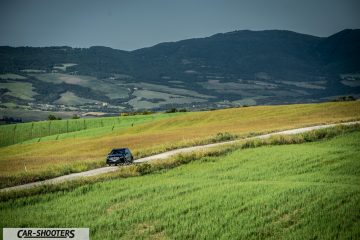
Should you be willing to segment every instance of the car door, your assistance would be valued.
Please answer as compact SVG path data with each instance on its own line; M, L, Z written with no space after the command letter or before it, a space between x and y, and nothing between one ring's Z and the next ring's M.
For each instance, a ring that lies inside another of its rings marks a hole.
M129 149L127 149L128 155L128 161L132 161L133 159L132 153L131 153Z
M125 157L127 161L131 161L131 154L129 150L127 148L125 151Z

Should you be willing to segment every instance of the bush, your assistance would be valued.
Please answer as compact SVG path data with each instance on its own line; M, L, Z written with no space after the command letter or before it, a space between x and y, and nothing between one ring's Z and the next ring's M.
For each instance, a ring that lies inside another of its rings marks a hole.
M189 154L179 154L176 159L176 161L180 163L181 164L186 164L199 158L200 157L197 157L196 153L191 153Z
M48 120L56 120L57 119L54 115L50 114L49 116L48 114Z
M251 140L247 141L242 145L241 146L242 149L251 148L253 148L261 144L259 143L258 143L254 140Z
M294 136L288 135L276 135L271 137L266 141L265 141L264 145L278 145L293 144L302 143L306 141L302 135L292 135Z
M217 133L217 135L211 139L211 142L217 142L228 141L233 140L237 138L237 135L234 135L227 132L223 132L225 133Z
M356 101L356 98L352 96L342 96L344 97L339 97L331 101L336 102L351 101Z
M144 175L149 173L151 172L151 168L152 168L150 164L148 163L144 163L140 164L136 166L136 170L140 175Z
M148 115L153 114L153 112L148 110L143 111L141 114L144 115Z
M149 115L155 113L149 110L143 110L145 111L140 112L142 111L136 112L126 112L120 113L120 116L128 116L143 115Z
M48 120L52 121L53 120L60 120L63 118L57 117L54 115L50 114L49 116L48 114Z

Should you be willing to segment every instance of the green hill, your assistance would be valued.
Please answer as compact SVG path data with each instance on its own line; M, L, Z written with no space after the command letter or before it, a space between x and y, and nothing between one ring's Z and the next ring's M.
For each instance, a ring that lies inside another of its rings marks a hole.
M150 47L128 52L99 46L87 48L55 47L38 48L26 47L0 47L0 99L4 105L16 102L19 105L35 104L72 105L78 109L94 110L95 103L104 102L108 103L109 107L101 110L112 112L117 112L123 109L129 110L140 109L167 109L173 107L182 107L201 109L221 108L225 106L258 105L315 102L320 102L335 98L341 95L351 95L359 97L360 29L342 31L326 38L307 35L289 31L272 30L266 31L236 31L214 35L209 37L160 44ZM25 94L19 95L20 90Z

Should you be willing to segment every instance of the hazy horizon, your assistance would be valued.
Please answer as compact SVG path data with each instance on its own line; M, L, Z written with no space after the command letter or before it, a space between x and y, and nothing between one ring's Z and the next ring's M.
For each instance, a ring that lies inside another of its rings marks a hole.
M227 32L221 32L212 34L208 36L200 37L196 37L176 40L174 41L167 41L155 43L154 45L141 47L136 49L126 50L112 47L103 45L92 45L87 47L83 47L64 45L56 45L38 46L24 45L20 46L4 45L0 45L0 47L49 47L62 47L81 48L100 47L106 47L111 48L116 50L127 51L129 52L138 50L144 48L152 47L159 44L164 43L176 42L186 40L202 38L210 37L216 34L227 33L237 31L251 31L255 32L268 31L289 31L301 34L314 36L317 37L328 37L347 29L343 29L327 36L317 36L315 35L298 32L293 31L289 30L279 29L273 29L255 30L247 29L243 29L241 30L235 30ZM350 29L352 30L356 30L360 29L360 28L355 28L357 29Z
M26 1L16 0L2 0L0 4L0 30L2 34L0 41L0 46L30 46L34 47L65 46L85 48L92 46L103 46L121 50L129 51L151 46L164 42L172 42L186 39L206 37L219 33L224 33L239 30L287 30L299 33L322 37L326 37L345 29L360 29L360 1L354 0L320 0L314 1L306 0L299 2L291 0L275 0L270 2L265 0L241 1L229 0L225 1L213 0L190 0L176 1L156 0L152 1L126 0L119 1L111 0L100 1L92 0L79 0L75 1L65 0L30 0Z

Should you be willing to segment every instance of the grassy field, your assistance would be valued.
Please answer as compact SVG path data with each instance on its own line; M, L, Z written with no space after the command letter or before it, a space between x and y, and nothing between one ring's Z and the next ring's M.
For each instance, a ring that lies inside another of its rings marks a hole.
M175 114L164 114L142 115L119 117L88 118L52 121L45 121L6 125L0 126L0 146L5 146L23 142L28 140L32 140L29 142L38 142L46 140L55 140L72 137L73 138L79 136L89 136L93 137L99 135L100 132L108 133L107 129L115 130L121 128L128 127L132 125L161 119L178 115L179 113Z
M67 91L67 92L60 94L60 98L54 102L57 104L72 105L79 105L87 103L92 103L99 102L95 100L78 97L77 95L70 91Z
M271 239L357 239L360 235L360 223L358 215L360 208L360 191L359 187L360 177L360 131L343 134L331 139L310 143L276 146L266 146L249 149L239 149L222 156L206 157L171 170L164 170L138 177L100 182L62 191L4 201L0 202L0 227L90 227L91 239Z
M173 104L180 104L201 102L205 102L207 100L202 98L197 98L186 96L171 94L167 93L148 90L136 90L133 94L136 98L130 100L128 103L136 109L149 109L154 108L160 105Z
M107 96L112 99L121 98L126 98L130 95L126 85L119 85L119 82L108 79L98 79L94 77L88 76L64 74L65 73L43 73L41 74L29 74L32 76L42 81L59 84L64 83L74 84L100 91L104 93Z
M29 101L34 100L34 98L33 98L37 93L33 91L35 89L34 88L31 83L24 82L19 82L11 81L7 82L0 82L0 89L6 89L10 91L4 94L7 95Z
M343 102L339 103L310 104L275 106L265 106L220 110L216 111L188 113L183 115L136 125L116 131L109 132L109 127L105 135L93 135L91 130L81 137L70 138L65 136L56 138L49 137L47 141L34 142L18 145L13 145L0 148L0 186L7 186L44 179L103 166L105 156L112 148L121 147L130 147L136 158L176 148L213 142L218 133L225 132L242 137L261 133L312 125L360 119L360 102Z
M16 74L10 73L6 73L4 74L0 74L0 79L5 80L9 79L14 80L21 80L26 79L26 77Z

